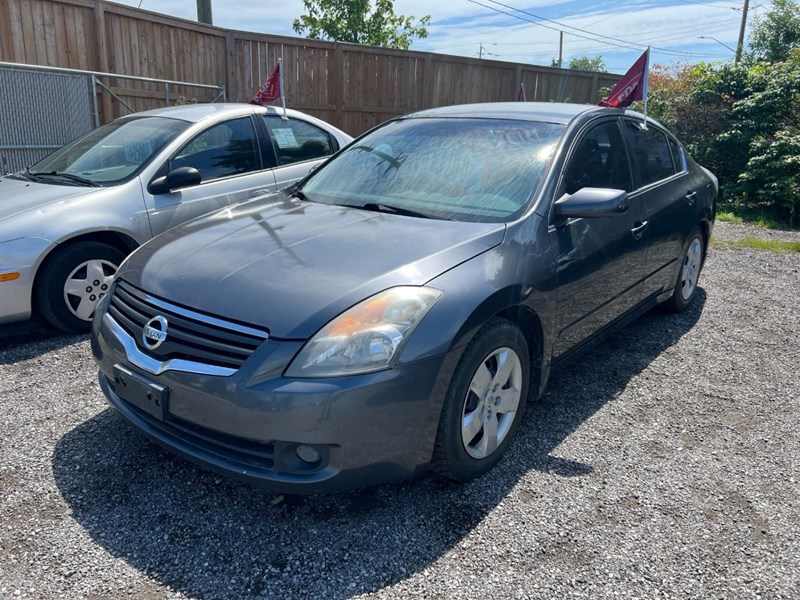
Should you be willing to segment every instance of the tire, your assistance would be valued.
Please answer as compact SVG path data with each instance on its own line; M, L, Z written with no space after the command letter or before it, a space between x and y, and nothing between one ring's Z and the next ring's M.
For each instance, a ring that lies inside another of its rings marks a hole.
M483 475L499 461L514 437L524 414L530 381L530 359L526 340L519 328L507 320L495 318L485 324L466 349L455 371L445 398L433 454L432 469L440 475L458 481L467 481ZM500 372L498 359L509 366ZM486 399L494 400L488 405ZM489 434L494 431L494 440Z
M123 253L108 245L98 242L78 242L56 250L46 261L37 276L34 294L35 305L40 315L54 327L70 333L87 333L90 329L95 307L101 298L108 292L115 272L125 257Z
M696 294L700 274L704 261L704 239L700 230L697 226L688 237L688 241L684 250L675 286L672 295L663 305L666 310L672 312L682 312L690 305Z

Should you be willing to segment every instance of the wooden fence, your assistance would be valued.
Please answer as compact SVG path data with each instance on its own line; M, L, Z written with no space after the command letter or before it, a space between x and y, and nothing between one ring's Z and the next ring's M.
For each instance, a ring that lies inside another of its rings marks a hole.
M597 89L615 84L619 76L418 52L388 49L228 30L100 0L0 0L0 61L55 66L206 84L225 84L229 101L248 101L274 67L278 56L283 58L287 104L320 117L355 135L393 116L425 108L461 103L516 100L520 82L524 83L528 101L597 102ZM137 111L164 105L164 88L152 82L111 81L112 90ZM100 94L101 120L105 122L129 112L108 94ZM209 102L214 94L191 88L171 88L171 99L181 96Z

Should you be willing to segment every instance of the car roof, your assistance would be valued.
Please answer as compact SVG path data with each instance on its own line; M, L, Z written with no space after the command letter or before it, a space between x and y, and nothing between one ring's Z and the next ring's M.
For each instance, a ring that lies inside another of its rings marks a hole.
M612 109L586 104L542 102L499 102L497 103L483 103L449 106L420 111L407 116L411 118L455 117L466 118L490 118L539 121L566 124L578 116L587 113L595 113L612 112L618 115L624 111L617 109Z
M154 116L171 118L196 123L209 118L221 118L258 113L275 114L282 114L284 110L271 106L264 106L242 103L202 103L200 104L190 104L154 109L135 113L129 116ZM308 117L302 113L291 109L287 109L287 115L295 117L302 115Z

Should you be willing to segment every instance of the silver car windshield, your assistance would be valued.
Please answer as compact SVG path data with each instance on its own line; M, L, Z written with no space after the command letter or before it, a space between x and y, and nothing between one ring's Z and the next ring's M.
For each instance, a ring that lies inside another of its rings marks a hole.
M313 201L450 220L495 222L507 221L519 215L537 189L547 164L564 127L558 124L525 121L459 118L418 118L392 122L355 142L302 185L303 196Z
M28 174L48 183L61 183L65 181L82 179L101 185L111 185L123 182L134 174L168 143L191 124L181 120L159 117L142 117L113 122L92 131L61 148L30 168Z

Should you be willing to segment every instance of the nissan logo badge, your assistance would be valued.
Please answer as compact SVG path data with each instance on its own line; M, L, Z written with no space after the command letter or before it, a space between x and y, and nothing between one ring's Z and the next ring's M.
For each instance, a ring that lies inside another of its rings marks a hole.
M142 332L142 341L145 347L150 350L154 350L160 347L166 339L167 336L168 322L166 318L162 316L156 316L149 320L144 326Z

